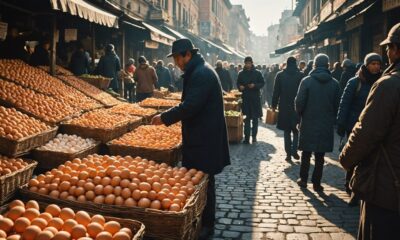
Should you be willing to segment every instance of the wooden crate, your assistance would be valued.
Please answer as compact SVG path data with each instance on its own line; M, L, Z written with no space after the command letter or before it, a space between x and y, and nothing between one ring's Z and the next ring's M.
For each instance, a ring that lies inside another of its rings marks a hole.
M132 231L133 237L132 235L132 240L139 240L143 239L145 231L145 227L144 224L138 221L129 219L120 218L105 216L104 217L107 222L110 221L115 221L119 223L120 223L121 227L124 228L128 228ZM54 203L48 203L38 202L40 209L42 213L48 205ZM5 214L8 210L9 206L8 204L1 207L0 208L0 214ZM97 214L97 212L88 212L90 216ZM79 208L74 208L72 209L76 212L82 210ZM29 199L24 199L27 200L31 200ZM62 207L64 206L59 206Z
M20 139L18 140L11 140L6 138L0 137L0 153L11 157L20 156L39 146L43 145L56 136L58 127L53 128L38 134Z
M54 168L56 168L60 165L65 163L67 161L71 161L76 158L83 158L91 154L94 154L99 152L100 144L98 141L95 145L89 148L83 150L76 153L72 153L56 152L52 151L35 149L32 152L33 159L37 161L38 163L38 167L41 169L50 170Z
M142 222L146 227L145 238L164 240L193 240L197 239L200 227L201 218L206 202L207 194L208 176L206 175L196 187L195 192L191 195L183 209L179 212L174 212L164 211L147 208L133 207L119 206L103 204L98 204L91 202L82 202L67 200L56 199L52 197L29 191L26 186L20 189L20 194L23 199L31 199L46 203L53 203L65 207L69 207L73 209L78 209L96 213L106 216L110 216L127 219L133 219Z
M228 130L228 139L230 143L240 143L243 139L243 124L238 127L230 127L226 130Z
M140 117L140 120L134 121L129 121L116 127L112 129L90 128L74 125L67 122L60 124L60 132L65 133L71 135L75 134L84 138L92 138L103 143L107 143L113 139L117 138L130 131L131 131L141 125L143 120Z
M139 147L135 147L115 144L107 143L108 148L111 155L130 156L139 156L143 158L150 159L159 163L165 163L171 166L176 166L178 162L182 160L181 146L177 146L176 148L164 150L158 150Z
M109 86L112 80L112 78L100 77L102 78L97 78L83 77L81 76L80 78L85 81L91 84L100 89L104 90L108 89Z
M239 104L228 102L224 103L225 112L226 111L240 111L240 107Z
M24 185L28 183L28 181L32 178L33 172L36 166L37 166L37 162L27 159L23 159L29 164L24 168L16 171L6 175L0 177L0 205L4 204L6 202L12 198L13 198L18 189L19 188Z
M239 116L225 116L226 122L228 128L237 128L242 125L243 125L243 116L241 115Z

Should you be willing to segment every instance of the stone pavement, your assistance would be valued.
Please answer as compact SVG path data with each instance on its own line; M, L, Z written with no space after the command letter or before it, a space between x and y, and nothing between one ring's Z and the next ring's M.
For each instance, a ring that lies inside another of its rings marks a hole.
M313 191L311 183L306 190L300 189L296 183L299 173L299 161L293 160L294 164L289 164L284 160L286 155L283 148L283 132L278 130L273 126L261 124L259 128L258 144L249 145L237 144L231 146L231 157L232 165L226 168L223 173L217 176L217 220L213 240L225 239L260 239L267 240L271 239L306 240L346 240L355 239L357 232L359 209L347 207L348 197L344 190L343 184L345 175L337 160L338 152L334 152L326 157L322 182L325 190L321 195Z

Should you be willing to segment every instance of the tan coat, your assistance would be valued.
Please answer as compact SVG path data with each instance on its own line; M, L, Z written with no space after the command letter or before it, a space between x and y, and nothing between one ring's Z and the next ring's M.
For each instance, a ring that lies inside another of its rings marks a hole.
M158 79L156 74L155 69L147 64L142 64L136 69L135 76L135 81L137 82L136 91L138 93L153 93L154 90L157 84Z
M382 143L388 154L396 174L400 179L400 60L386 70L383 76L373 86L367 100L366 106L360 116L359 120L354 127L349 139L340 156L340 162L344 168L348 170L357 165L361 162L369 164L374 161L379 161L376 174L375 192L372 203L380 207L396 211L398 210L398 201L394 184L394 179L383 157L383 153L379 151L379 147Z

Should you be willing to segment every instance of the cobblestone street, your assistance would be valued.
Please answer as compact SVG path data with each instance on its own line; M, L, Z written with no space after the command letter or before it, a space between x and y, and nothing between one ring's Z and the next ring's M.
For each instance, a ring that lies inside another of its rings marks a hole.
M321 194L314 192L310 183L307 190L300 189L296 183L299 173L300 161L294 160L293 164L287 163L284 159L286 155L283 148L283 132L278 130L273 126L261 124L259 128L258 143L250 145L236 144L231 146L231 157L232 165L226 168L224 172L217 177L217 221L215 234L213 239L251 239L326 240L342 240L355 239L357 231L359 209L347 207L348 197L344 190L344 172L337 160L338 152L335 146L336 152L327 155L325 159L324 173L322 181L325 191Z

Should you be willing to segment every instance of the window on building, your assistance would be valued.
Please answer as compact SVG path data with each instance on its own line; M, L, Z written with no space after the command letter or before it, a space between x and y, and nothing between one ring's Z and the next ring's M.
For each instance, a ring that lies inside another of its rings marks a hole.
M217 1L216 0L212 0L212 12L216 13L217 9Z
M164 0L164 9L167 10L168 10L169 0Z
M182 14L181 3L178 3L178 19L180 22L182 18Z
M173 4L172 8L174 9L172 9L173 15L176 19L176 6L177 8L176 4L177 6L176 2L177 4L176 0L173 0Z

